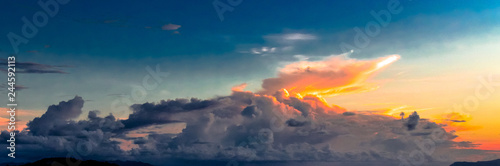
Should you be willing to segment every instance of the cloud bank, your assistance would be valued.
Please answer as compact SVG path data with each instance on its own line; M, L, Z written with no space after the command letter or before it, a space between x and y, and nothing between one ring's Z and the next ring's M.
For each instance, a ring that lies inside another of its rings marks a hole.
M245 83L234 88L232 94L208 99L184 98L164 100L154 103L133 104L130 108L132 112L127 119L117 119L111 114L104 117L99 116L99 111L90 111L83 120L74 120L83 114L84 100L79 96L49 107L43 115L34 119L27 124L28 128L17 133L17 141L18 155L29 160L53 156L64 157L70 154L74 157L110 160L137 160L165 166L174 161L197 160L244 162L298 161L331 162L382 162L392 163L441 162L454 161L458 158L474 154L486 153L478 150L457 149L456 147L475 147L472 142L455 142L456 135L452 132L447 132L439 124L420 118L417 112L403 119L397 119L389 116L358 112L348 112L344 108L326 103L323 99L314 94L294 95L290 92L303 92L309 85L303 77L319 82L313 85L320 89L329 86L336 88L358 83L367 78L370 74L385 66L393 56L367 61L351 60L334 57L321 62L301 62L292 64L282 69L278 77L264 80L262 93L243 91ZM163 132L171 125L182 123L180 132ZM2 131L0 138L8 139L10 134L6 131ZM340 93L355 91L343 89ZM282 88L297 87L288 91Z

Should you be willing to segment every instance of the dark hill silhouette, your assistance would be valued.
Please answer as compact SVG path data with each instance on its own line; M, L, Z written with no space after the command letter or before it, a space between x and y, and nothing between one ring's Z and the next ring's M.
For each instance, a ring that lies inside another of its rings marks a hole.
M144 162L130 161L118 161L120 160L114 161L105 161L87 160L83 161L72 158L69 160L73 163L81 162L77 165L79 166L152 166L151 164L143 163ZM47 158L32 162L34 163L18 164L10 163L0 164L0 166L68 166L66 158ZM56 162L61 163L59 164L53 164L51 163Z
M470 162L456 162L449 166L500 166L500 159L496 159L498 160L486 161Z

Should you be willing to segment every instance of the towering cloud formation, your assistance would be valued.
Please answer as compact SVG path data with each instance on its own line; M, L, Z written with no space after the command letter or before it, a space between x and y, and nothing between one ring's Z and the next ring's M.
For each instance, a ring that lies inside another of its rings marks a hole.
M290 64L281 69L277 78L268 78L263 81L261 94L271 94L283 88L289 92L305 96L306 95L315 95L325 97L329 97L343 94L364 92L373 90L378 87L370 85L365 82L365 81L376 73L376 72L399 59L400 55L393 55L373 60L362 60L350 59L343 55L336 56L331 56L326 58L322 61L311 62L307 61L302 61Z

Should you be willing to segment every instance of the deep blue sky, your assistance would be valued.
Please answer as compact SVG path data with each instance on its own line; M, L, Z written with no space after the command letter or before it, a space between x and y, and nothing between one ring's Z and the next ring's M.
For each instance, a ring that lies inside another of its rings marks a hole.
M343 53L338 45L343 42L352 43L354 34L353 27L363 27L374 18L370 15L370 11L386 10L388 1L371 1L367 0L345 1L284 1L244 0L231 11L224 13L224 21L220 20L211 1L166 1L157 0L148 2L138 1L73 1L61 6L57 15L51 18L46 26L39 28L38 34L27 43L19 45L18 61L54 65L68 65L63 70L69 74L30 74L20 75L19 84L27 87L19 95L26 103L23 109L42 109L46 106L74 95L81 95L85 98L97 102L88 109L98 109L105 110L109 107L101 105L115 99L109 94L130 94L130 85L139 85L146 72L144 67L160 65L163 70L171 73L167 82L163 83L157 91L165 90L162 96L155 92L147 97L146 101L157 101L164 98L179 97L209 97L227 94L231 86L244 82L250 83L251 88L258 89L261 80L275 75L275 69L282 63L296 60L293 55L324 56ZM372 38L369 46L355 52L352 56L358 58L369 58L389 54L400 53L418 46L428 41L445 41L480 31L486 31L499 25L498 13L499 1L450 1L400 0L403 12L392 16L390 24L386 27L382 28L380 34ZM0 5L2 13L0 33L5 35L0 41L0 50L3 56L14 53L6 34L10 32L21 34L22 23L21 18L25 16L30 20L34 13L41 10L35 1L15 1L9 0ZM282 49L294 47L291 51L276 52L270 55L253 55L250 49L263 47ZM287 34L307 34L316 38L307 42L299 41L285 41L279 38ZM181 25L176 35L173 30L162 30L161 27L168 24ZM408 54L406 60L413 55Z

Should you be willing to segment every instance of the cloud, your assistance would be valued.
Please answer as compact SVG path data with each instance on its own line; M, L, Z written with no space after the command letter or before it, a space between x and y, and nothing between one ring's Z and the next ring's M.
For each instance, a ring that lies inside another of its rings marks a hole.
M160 28L163 30L176 30L180 28L181 26L182 25L178 25L169 23L169 24L164 25Z
M405 123L405 127L406 126L408 130L414 130L418 124L419 123L420 117L416 111L414 112L410 115Z
M399 55L393 55L372 60L359 60L346 58L346 55L336 55L327 57L321 61L301 61L293 63L287 65L279 71L278 77L265 79L262 85L263 90L259 93L270 94L283 88L294 94L307 95L316 95L324 97L330 97L344 94L364 92L376 89L378 87L365 83L366 80L388 65L399 59Z
M300 33L287 33L283 34L275 34L263 36L265 37L263 38L274 42L283 43L291 43L301 41L305 41L316 40L318 37L312 34Z
M469 124L467 122L472 120L471 116L467 114L456 112L450 112L448 113L442 114L436 117L436 122L444 125L444 126L447 130L462 131L469 131L476 130L481 128L481 126L477 126Z
M189 99L162 100L159 104L150 103L136 104L131 106L133 113L129 115L128 119L123 121L125 128L132 128L150 125L153 124L163 124L167 123L178 122L178 120L172 118L171 115L176 113L187 112L202 109L219 104L215 101L211 100L201 100L194 98Z
M68 74L62 69L70 66L60 65L49 65L31 62L20 62L16 61L16 73L33 73L40 74L51 73L64 74ZM0 59L0 65L7 66L8 63L6 59ZM3 68L4 69L0 69L0 71L7 72L7 69Z
M342 114L342 115L346 116L350 116L357 115L353 112L345 112L343 113Z
M230 89L233 91L242 91L246 88L247 84L246 83L242 83L242 84L235 86Z
M419 142L431 140L435 149L431 154L425 155L426 161L441 161L456 160L452 154L483 154L483 151L466 152L454 147L474 147L473 143L455 142L456 135L443 129L440 125L425 119L420 119L416 112L404 121L387 115L352 113L339 106L326 103L324 99L313 94L293 95L294 89L288 91L280 87L272 93L268 88L264 93L255 93L238 88L232 91L231 95L214 97L209 99L183 98L164 100L154 103L135 104L130 107L132 112L127 119L118 120L111 114L104 117L99 117L99 111L89 111L87 116L75 121L83 112L84 100L79 96L49 107L41 117L37 117L28 123L28 130L19 131L16 145L26 153L18 155L27 158L41 157L40 154L49 154L55 156L67 156L67 148L76 148L84 143L92 149L87 156L93 159L118 159L139 160L156 164L164 164L174 160L194 160L227 161L234 160L239 162L254 161L264 162L275 161L281 162L296 161L335 162L384 162L399 163L399 156L410 156L415 151L421 149ZM380 69L389 57L372 60L356 60L336 59L337 65L333 65L330 58L321 63L303 63L317 65L312 68L296 69L299 63L284 68L279 74L291 75L295 73L308 78L310 74L327 73L324 77L337 81L342 81L345 74L351 78L359 78L358 74ZM9 132L1 131L0 139L9 139ZM304 81L300 76L288 81ZM334 72L333 79L326 76Z
M289 40L313 40L317 38L316 36L309 34L293 33L291 34L286 34L282 36L284 38L282 39Z
M2 83L1 85L0 83L0 91L4 91L6 92L8 91L7 87L8 88L12 87L10 86L6 83ZM16 84L15 83L14 87L16 91L27 89L29 88L27 87L22 85Z
M250 51L250 53L258 55L266 56L266 55L274 53L278 50L277 49L276 47L262 47L260 48L252 48Z
M48 135L55 132L61 132L56 130L51 130L59 126L63 126L67 120L73 119L78 117L82 112L81 107L82 109L84 101L80 96L76 96L75 98L66 102L63 101L58 104L60 105L51 105L44 114L40 117L35 118L27 124L28 127L31 133L35 135Z
M347 162L374 161L373 162L387 161L398 162L397 155L408 155L419 148L415 141L437 138L434 132L439 130L442 134L436 142L436 153L428 157L432 161L438 161L440 156L446 156L448 152L458 150L451 147L475 146L473 144L452 142L456 135L445 131L437 124L426 120L420 120L409 132L407 123L389 116L357 114L349 117L322 102L319 98L311 96L302 99L286 95L283 91L270 95L262 95L249 92L234 91L231 95L204 100L194 99L179 99L157 102L131 105L133 111L127 120L116 120L113 115L99 118L99 111L90 111L85 120L75 121L71 120L82 113L83 99L79 97L50 106L46 113L30 122L28 131L19 132L17 146L27 153L25 157L35 157L48 152L55 156L65 156L67 147L74 148L83 142L88 144L92 149L88 157L95 159L111 159L118 158L144 161L162 165L172 159L201 160L274 161L324 161ZM8 133L4 131L0 136L3 140L8 138ZM179 124L175 130L169 129L169 125Z
M299 121L294 119L290 119L286 121L286 124L291 127L299 127L307 125L309 123L306 121Z

